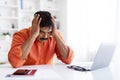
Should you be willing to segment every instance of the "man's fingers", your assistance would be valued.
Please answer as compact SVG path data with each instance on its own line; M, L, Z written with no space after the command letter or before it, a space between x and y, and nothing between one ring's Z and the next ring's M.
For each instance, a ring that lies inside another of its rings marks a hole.
M33 19L32 22L32 23L36 24L40 23L39 22L40 15L39 14L35 14Z
M38 21L38 24L40 24L42 19L41 17Z
M52 17L52 21L54 24L55 20L54 17Z
M38 13L36 17L37 21L38 21L40 17L40 15Z
M57 28L56 27L56 23L54 17L51 18L53 19L51 19L53 23L53 29Z
M34 19L36 19L38 15L39 14L35 14Z
M35 18L36 20L37 14L35 14L33 19L32 22L33 23L36 21Z

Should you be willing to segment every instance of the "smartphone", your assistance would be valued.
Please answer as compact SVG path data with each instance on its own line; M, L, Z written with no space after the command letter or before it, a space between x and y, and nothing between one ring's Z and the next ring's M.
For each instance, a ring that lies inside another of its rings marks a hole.
M79 71L88 71L84 68L79 66L74 65L70 65L68 66L67 67L67 68L72 69Z
M15 75L25 75L29 73L31 71L27 69L19 69L17 70L12 74Z

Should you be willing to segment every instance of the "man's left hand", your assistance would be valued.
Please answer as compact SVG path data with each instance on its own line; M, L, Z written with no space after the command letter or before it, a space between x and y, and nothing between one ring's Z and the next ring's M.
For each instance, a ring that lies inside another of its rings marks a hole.
M52 30L52 34L53 36L57 34L56 22L55 21L54 17L52 17L53 26Z

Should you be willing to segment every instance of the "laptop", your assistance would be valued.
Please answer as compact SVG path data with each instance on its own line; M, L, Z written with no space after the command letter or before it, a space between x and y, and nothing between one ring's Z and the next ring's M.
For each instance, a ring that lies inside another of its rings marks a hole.
M97 52L92 65L90 66L82 66L84 67L76 65L71 65L67 66L68 68L73 69L80 71L89 71L98 69L106 67L108 67L112 59L112 57L114 53L116 47L115 44L107 43L104 43L100 44L100 45Z

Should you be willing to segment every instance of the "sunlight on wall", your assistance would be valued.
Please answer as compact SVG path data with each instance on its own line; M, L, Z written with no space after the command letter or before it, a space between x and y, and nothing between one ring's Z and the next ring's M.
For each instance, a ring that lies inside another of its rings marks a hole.
M74 50L76 59L79 59L79 61L89 61L93 58L100 43L109 42L115 43L115 38L116 20L116 0L78 0L69 0L68 3L68 15L67 13L68 21L67 23L68 27L67 36L68 36L67 40L68 44L70 44ZM90 55L92 56L89 56Z

